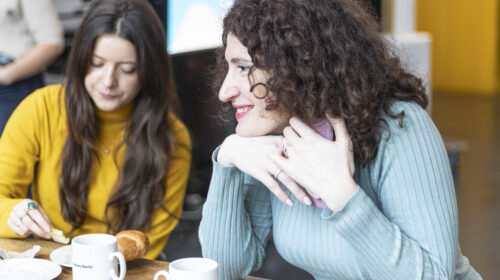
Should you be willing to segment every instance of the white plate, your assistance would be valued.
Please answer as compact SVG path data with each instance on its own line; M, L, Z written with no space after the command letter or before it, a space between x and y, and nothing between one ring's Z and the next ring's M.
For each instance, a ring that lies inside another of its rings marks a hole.
M50 255L50 259L54 262L60 265L68 267L72 267L72 254L71 245L67 245L58 248L52 251Z
M36 258L34 259L18 258L20 259L12 259L0 260L0 279L5 280L44 280L53 279L61 273L62 269L59 265L51 261Z

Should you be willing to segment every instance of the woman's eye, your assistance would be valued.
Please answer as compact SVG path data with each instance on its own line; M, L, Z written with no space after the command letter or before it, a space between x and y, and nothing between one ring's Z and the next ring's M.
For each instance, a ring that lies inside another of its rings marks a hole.
M122 68L122 72L126 74L132 74L136 72L136 68L128 69L126 69Z
M244 65L240 65L237 67L241 70L240 71L244 72L249 70L251 68L248 66Z
M97 68L102 66L103 64L104 63L96 62L92 62L89 64L93 67L96 67Z

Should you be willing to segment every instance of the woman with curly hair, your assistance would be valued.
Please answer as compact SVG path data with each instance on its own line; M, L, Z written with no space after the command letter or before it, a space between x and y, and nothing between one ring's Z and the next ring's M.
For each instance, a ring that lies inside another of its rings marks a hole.
M191 143L187 129L174 113L177 98L162 25L149 3L142 0L99 0L93 2L75 35L69 57L64 84L47 86L34 92L19 105L8 122L0 142L0 236L18 238L33 234L50 239L48 232L54 227L73 237L88 233L116 233L123 230L132 229L144 231L150 240L150 246L145 258L157 258L179 220L188 177L191 158ZM25 199L30 183L32 187L33 200Z
M203 255L219 262L222 279L241 279L260 267L271 232L277 250L290 263L310 273L316 279L481 279L461 253L458 242L456 197L446 151L439 133L426 112L427 100L422 81L405 70L378 30L377 24L356 0L237 0L224 19L222 48L218 62L219 99L234 109L237 121L236 134L228 136L213 154L214 171L199 232Z

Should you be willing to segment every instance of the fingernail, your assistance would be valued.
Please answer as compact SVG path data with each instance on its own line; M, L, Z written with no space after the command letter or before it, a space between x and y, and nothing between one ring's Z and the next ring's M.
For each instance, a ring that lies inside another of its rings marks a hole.
M307 196L306 195L303 199L304 204L309 206L309 205L313 204L312 203L311 199Z
M287 206L292 207L293 205L293 201L292 203L291 199L287 199L285 202Z

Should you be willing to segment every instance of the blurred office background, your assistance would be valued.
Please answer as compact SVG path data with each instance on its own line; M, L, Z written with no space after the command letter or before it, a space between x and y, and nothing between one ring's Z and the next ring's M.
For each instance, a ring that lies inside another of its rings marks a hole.
M381 23L381 29L395 46L405 64L425 81L432 105L429 111L446 144L455 181L459 214L459 237L462 251L485 279L498 279L500 255L500 70L499 26L500 6L497 0L472 1L468 0L364 0ZM167 32L168 50L172 56L176 85L181 99L182 113L181 117L191 131L193 143L193 167L181 221L173 233L164 251L163 257L170 261L181 257L201 256L197 233L203 202L206 195L211 174L210 153L226 136L234 131L234 123L224 123L218 119L218 100L210 88L210 77L208 71L214 62L214 50L220 43L220 20L233 0L150 0L164 24ZM48 84L63 81L63 68L70 48L73 35L90 0L54 0L65 29L66 51L44 74ZM266 261L261 269L253 274L257 276L274 279L313 279L310 275L286 263L275 250L273 244L269 242Z

